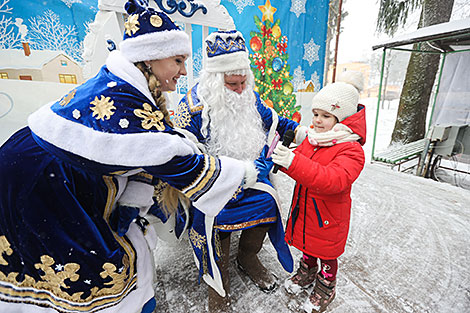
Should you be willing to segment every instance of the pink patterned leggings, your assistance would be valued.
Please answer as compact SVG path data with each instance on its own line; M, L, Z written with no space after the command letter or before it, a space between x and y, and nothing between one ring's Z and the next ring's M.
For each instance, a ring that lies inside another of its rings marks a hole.
M320 267L320 272L324 278L328 280L329 281L334 281L336 278L337 271L338 267L338 263L337 259L330 260L326 260L320 259L321 269ZM303 255L303 259L306 264L307 264L310 269L318 264L318 258L316 257L310 256L304 253Z

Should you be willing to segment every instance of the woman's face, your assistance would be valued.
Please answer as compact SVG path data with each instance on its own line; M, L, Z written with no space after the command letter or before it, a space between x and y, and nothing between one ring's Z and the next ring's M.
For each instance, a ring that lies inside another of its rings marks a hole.
M150 66L153 73L157 78L161 84L161 91L175 91L176 87L177 81L181 75L186 75L187 73L185 66L185 62L188 56L186 55L178 55L171 57L167 58L158 60L147 61L144 63L148 66Z
M313 118L312 123L316 132L319 133L326 132L332 129L334 125L338 122L336 117L330 113L324 110L318 109L313 109Z

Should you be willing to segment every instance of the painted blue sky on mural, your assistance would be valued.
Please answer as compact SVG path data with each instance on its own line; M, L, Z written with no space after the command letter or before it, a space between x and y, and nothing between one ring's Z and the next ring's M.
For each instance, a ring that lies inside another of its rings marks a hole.
M27 38L33 49L63 50L75 59L80 60L83 40L86 33L87 24L93 21L98 8L98 0L49 0L35 1L13 0L0 0L0 21L3 31L0 35L0 49L15 48L20 48L22 39ZM312 80L317 91L323 82L326 32L328 13L328 0L270 0L271 6L276 9L273 16L274 22L279 19L283 37L287 35L288 41L287 52L289 56L288 60L295 90L299 89L304 80ZM244 35L249 48L250 32L258 31L253 16L263 17L259 6L266 5L266 0L221 0L221 4L225 6L232 17L236 26ZM200 59L201 49L200 44L194 46L195 65L200 69ZM193 28L193 33L202 32L197 28Z

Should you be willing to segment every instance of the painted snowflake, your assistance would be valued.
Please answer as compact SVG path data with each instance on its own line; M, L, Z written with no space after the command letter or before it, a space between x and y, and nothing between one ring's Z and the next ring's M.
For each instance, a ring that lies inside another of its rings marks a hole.
M102 94L100 100L96 95L95 98L90 104L95 106L90 108L93 112L92 116L96 118L97 119L106 120L104 119L109 120L110 118L114 113L112 110L114 110L117 108L113 105L114 101L109 97L104 97Z
M194 78L198 78L202 69L203 65L203 59L202 52L202 48L200 48L192 55L193 61Z
M82 0L60 0L69 8L71 8L74 3L82 3Z
M304 53L303 60L307 60L310 66L316 61L319 60L319 56L318 54L320 46L314 43L313 37L308 43L304 44Z
M314 91L316 92L320 90L321 88L320 78L317 72L315 71L311 76L311 80L314 86Z
M304 83L305 79L304 72L301 68L301 66L298 66L294 71L293 77L292 81L291 81L294 87L294 91L298 92L298 89L301 89Z
M303 13L306 13L305 5L307 0L293 0L291 1L291 5L290 12L296 13L295 14L297 18Z
M186 76L182 76L178 79L177 86L177 93L180 94L186 94L188 91L188 77Z
M241 14L243 11L245 7L250 6L254 6L254 0L228 0L228 1L233 3L236 7L239 14Z

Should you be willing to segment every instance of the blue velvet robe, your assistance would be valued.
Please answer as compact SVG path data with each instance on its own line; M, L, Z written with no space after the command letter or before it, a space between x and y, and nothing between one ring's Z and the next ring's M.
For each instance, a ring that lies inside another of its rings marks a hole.
M217 214L240 185L244 174L242 162L199 154L193 143L168 125L151 98L145 78L139 70L114 51L98 74L54 103L46 105L29 117L28 126L15 133L0 149L0 312L44 312L45 307L54 312L141 312L143 307L154 301L152 255L142 230L133 222L125 236L120 237L109 227L109 217L126 186L128 176L138 172L144 172L182 191L198 207L210 215Z
M277 195L270 179L258 180L254 188L244 189L240 187L223 209L213 220L209 219L199 210L193 210L194 218L189 230L190 240L195 254L199 262L200 275L212 286L216 285L211 281L218 274L215 270L213 259L218 259L220 255L218 232L229 232L241 230L263 224L272 224L268 233L271 241L276 250L280 262L285 269L290 272L293 270L293 263L291 254L284 240L284 230L279 211L280 206L277 200ZM210 125L208 131L209 135L206 137L201 133L203 105L199 99L197 93L198 85L195 85L180 102L175 113L174 122L176 126L192 133L199 143L205 144L210 136ZM282 117L278 117L274 110L267 107L255 91L256 100L255 105L263 122L263 126L267 134L271 134L277 131L282 138L286 130L290 129L294 130L298 127L298 123ZM210 224L216 231L210 234L211 230ZM267 145L261 153L266 154ZM212 242L212 246L207 245L207 242Z

